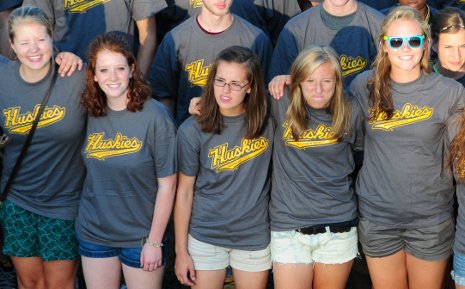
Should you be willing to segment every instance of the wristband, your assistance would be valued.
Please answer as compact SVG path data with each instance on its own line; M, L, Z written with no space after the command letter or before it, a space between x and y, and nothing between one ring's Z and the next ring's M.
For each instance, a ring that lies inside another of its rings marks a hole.
M147 244L151 246L156 248L160 248L163 247L163 243L156 243L151 241L147 238L145 238L145 244Z

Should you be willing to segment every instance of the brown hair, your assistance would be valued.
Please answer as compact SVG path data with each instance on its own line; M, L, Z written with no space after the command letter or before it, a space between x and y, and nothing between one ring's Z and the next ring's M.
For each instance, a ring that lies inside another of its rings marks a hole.
M457 134L453 140L450 145L449 152L449 157L448 161L449 165L454 165L454 168L456 177L456 181L461 183L465 183L465 111L461 114L460 123L454 123L450 125L456 125L460 127Z
M465 12L458 8L452 7L448 7L441 10L435 15L433 16L431 24L431 31L433 42L437 44L439 39L439 35L442 33L455 33L461 30L465 30Z
M151 97L151 86L143 77L137 66L135 58L131 51L131 48L123 37L115 33L106 33L95 38L90 45L87 54L88 60L88 64L86 72L86 86L81 98L81 102L87 109L90 115L95 117L106 116L107 97L100 87L98 83L94 81L97 57L99 52L106 50L113 52L122 54L126 59L129 66L135 68L129 81L128 90L128 97L127 110L133 112L142 110L144 102Z
M373 112L370 117L371 120L375 120L380 114L384 114L386 119L391 119L394 113L394 109L392 97L390 71L391 73L391 64L387 53L381 46L384 45L383 40L380 40L380 45L377 55L373 64L374 76L368 83L368 87L370 91L369 96ZM391 11L385 18L382 25L379 39L383 39L386 34L389 27L396 20L411 20L417 22L425 36L425 41L423 53L420 63L422 71L429 73L431 69L429 61L430 47L427 42L430 38L430 31L427 23L423 21L420 14L417 10L407 6L399 6Z
M247 72L247 77L251 91L245 97L243 103L245 108L246 134L245 138L251 139L260 135L262 130L264 121L267 116L268 105L265 93L265 89L260 60L256 54L248 48L237 46L232 46L221 51L215 60L211 67L202 97L202 113L197 120L204 132L211 133L220 134L224 128L222 116L215 98L214 89L214 80L216 76L217 69L220 62L243 64Z
M327 46L322 47L318 46L314 46L303 51L298 55L291 68L290 104L287 111L286 118L295 140L307 130L309 117L306 108L306 102L304 98L300 84L313 73L316 68L325 63L330 63L334 70L336 77L335 90L329 104L329 110L332 117L332 130L335 138L339 139L349 133L349 126L351 110L349 105L343 94L343 85L341 69L336 52L331 48Z

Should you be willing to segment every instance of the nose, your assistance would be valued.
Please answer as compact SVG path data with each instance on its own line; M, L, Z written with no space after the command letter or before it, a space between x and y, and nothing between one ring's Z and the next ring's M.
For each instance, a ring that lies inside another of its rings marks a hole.
M461 55L461 52L459 47L458 46L455 50L454 48L454 52L453 57L456 59L460 59Z
M110 79L113 80L117 79L117 74L116 70L112 69L114 70L110 70Z
M231 90L230 83L225 83L225 85L223 87L223 91L229 92Z
M33 41L31 44L30 48L32 52L33 51L34 52L39 50L39 46L37 42Z

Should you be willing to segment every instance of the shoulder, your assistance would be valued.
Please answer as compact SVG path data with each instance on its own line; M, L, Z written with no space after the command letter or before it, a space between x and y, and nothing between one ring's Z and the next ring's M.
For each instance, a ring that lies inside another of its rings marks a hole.
M360 12L364 13L368 19L369 23L375 22L376 23L381 24L384 19L385 15L379 11L359 1L357 3L357 11Z
M236 28L240 31L244 31L245 30L249 32L250 33L257 35L257 36L262 34L265 35L266 35L262 30L248 21L241 17L235 14L234 15L234 24Z
M185 120L180 126L178 130L178 135L198 135L202 132L199 125L197 121L197 117L195 116L191 116Z
M171 35L173 38L177 38L179 36L185 36L186 33L191 33L194 28L198 26L196 19L197 16L191 16L168 32L167 35Z

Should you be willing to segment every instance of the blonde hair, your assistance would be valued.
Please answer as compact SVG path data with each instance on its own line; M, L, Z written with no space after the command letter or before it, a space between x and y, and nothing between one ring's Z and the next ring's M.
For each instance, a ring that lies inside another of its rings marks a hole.
M8 33L10 41L13 43L15 36L16 27L21 24L27 22L31 22L40 24L45 27L48 35L53 39L52 30L53 32L53 24L47 16L44 11L39 8L30 6L22 6L24 7L19 7L15 9L10 13L8 23Z
M377 55L373 64L374 76L368 83L368 85L370 92L369 96L373 112L370 117L371 121L375 119L381 114L385 114L386 119L391 119L394 111L392 96L390 72L391 72L391 64L387 52L382 49L383 41L385 40L380 40L380 46ZM425 36L425 45L420 63L421 70L428 73L431 71L429 60L430 52L430 46L428 42L430 38L430 30L428 25L421 17L420 13L416 10L408 6L399 6L391 11L384 19L381 29L381 34L379 39L383 39L392 23L397 20L415 21L421 28L422 32Z
M336 52L331 48L327 46L313 46L303 51L298 55L291 68L290 104L286 116L286 120L292 131L294 139L297 140L308 128L309 117L306 108L306 102L304 98L300 84L307 78L321 65L327 63L331 64L335 72L336 77L335 90L328 107L329 111L332 116L332 131L335 138L339 139L348 134L351 109L343 93L342 72Z

